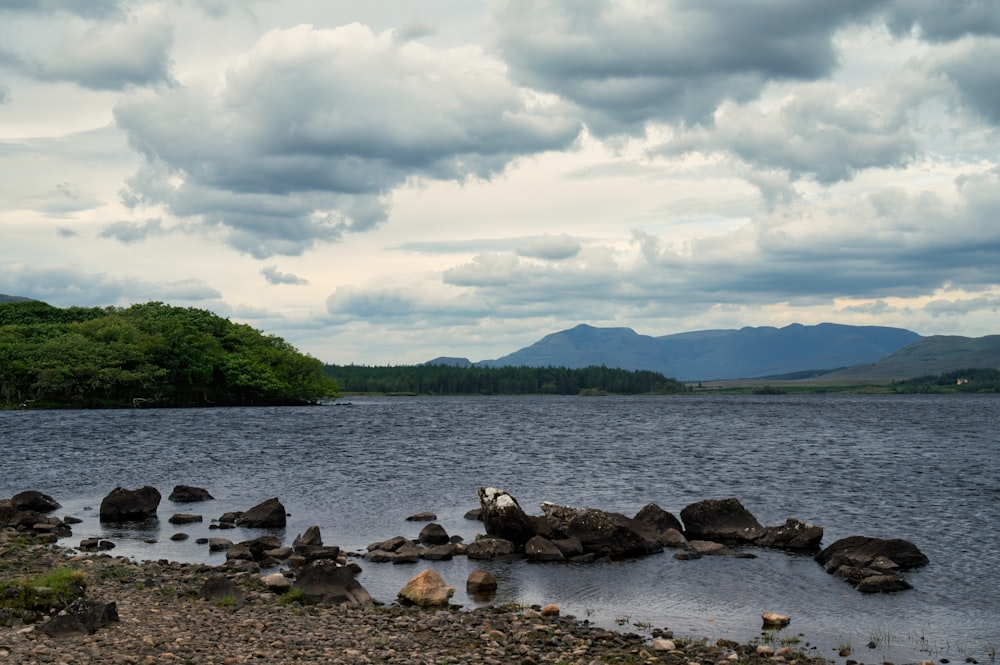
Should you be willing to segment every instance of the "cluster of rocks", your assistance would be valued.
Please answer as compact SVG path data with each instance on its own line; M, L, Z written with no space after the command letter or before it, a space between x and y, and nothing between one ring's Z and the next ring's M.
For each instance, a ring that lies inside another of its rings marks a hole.
M69 516L61 518L49 514L62 507L53 497L34 490L21 492L8 499L0 499L0 527L9 527L24 532L29 532L39 537L42 542L55 543L58 539L72 536L71 524L80 523L80 519Z

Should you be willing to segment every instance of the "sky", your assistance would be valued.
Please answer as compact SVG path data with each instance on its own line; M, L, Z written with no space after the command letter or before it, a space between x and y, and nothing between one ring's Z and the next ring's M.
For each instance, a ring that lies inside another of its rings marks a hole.
M829 322L902 327L919 333L979 336L1000 332L1000 3L995 0L454 0L335 2L317 0L0 0L0 293L36 298L57 306L123 306L151 301L201 308L278 336L329 364L408 365L445 355L492 360L576 324L626 328L654 336L697 330Z

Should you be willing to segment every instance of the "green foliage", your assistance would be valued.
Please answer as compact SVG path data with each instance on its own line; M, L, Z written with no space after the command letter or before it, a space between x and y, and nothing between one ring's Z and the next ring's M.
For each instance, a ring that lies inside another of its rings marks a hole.
M980 368L953 371L938 375L927 375L893 383L893 391L901 393L995 393L1000 392L1000 370L992 368Z
M54 609L61 609L83 595L87 585L87 577L80 571L68 568L56 568L48 573L31 577L0 581L0 607L18 610L48 611Z
M621 394L674 393L683 391L683 385L656 372L623 370L597 366L577 369L560 367L459 367L444 365L395 366L375 367L351 365L327 365L324 370L345 392L360 393L456 395L539 394L569 395L614 393Z
M0 303L0 404L7 407L29 404L54 407L163 406L298 404L311 403L337 395L337 384L324 374L322 362L299 352L283 340L199 309L174 307L156 301L124 308L56 308L41 302Z
M297 587L293 587L282 594L279 599L279 604L286 606L294 604L303 605L307 603L308 601L303 590Z

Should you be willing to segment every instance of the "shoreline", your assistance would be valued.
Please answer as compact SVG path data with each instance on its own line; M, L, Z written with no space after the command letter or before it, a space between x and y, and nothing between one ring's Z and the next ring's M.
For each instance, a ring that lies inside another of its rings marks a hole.
M15 663L57 663L84 662L132 665L143 663L350 663L512 663L531 664L667 663L671 665L822 665L832 661L795 650L796 646L676 637L668 631L655 629L647 636L597 627L571 616L542 616L538 609L489 605L473 609L413 609L394 604L365 609L291 604L260 584L258 575L215 566L161 561L137 562L117 556L81 554L32 541L17 531L0 532L0 583L64 567L82 571L88 581L84 598L116 604L119 621L90 633L53 639L40 630L44 620L28 624L12 616L0 628L0 661ZM236 584L248 602L242 605L203 600L198 592L206 577L222 572Z

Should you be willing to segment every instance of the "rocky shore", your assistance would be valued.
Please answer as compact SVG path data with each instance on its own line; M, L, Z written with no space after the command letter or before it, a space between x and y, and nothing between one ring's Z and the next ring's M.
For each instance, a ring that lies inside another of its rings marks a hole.
M26 614L9 610L0 613L0 663L106 663L120 665L155 663L229 664L244 663L283 663L530 664L667 663L674 665L818 665L827 661L777 644L741 644L684 638L653 627L644 635L600 629L584 621L535 608L487 607L472 610L411 608L397 605L356 608L301 604L290 594L279 595L268 589L258 574L219 567L166 562L138 563L104 554L77 554L12 529L0 530L0 585L62 568L80 571L84 583L83 597L111 608L112 620L99 628L52 637L45 627L58 618L58 609ZM206 580L221 574L235 584L241 603L232 599L206 600L203 593Z

